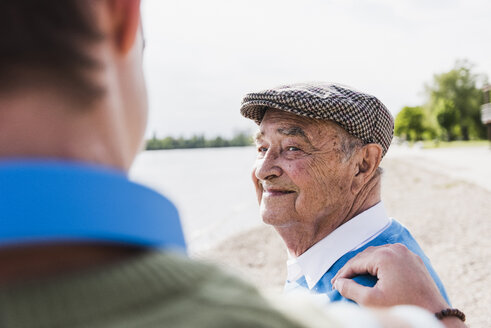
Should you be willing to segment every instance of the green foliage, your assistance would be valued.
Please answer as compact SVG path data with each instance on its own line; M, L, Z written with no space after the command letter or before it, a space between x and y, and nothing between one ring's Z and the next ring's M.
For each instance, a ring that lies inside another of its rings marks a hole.
M461 134L460 125L461 114L457 108L452 100L439 98L435 105L434 112L436 113L436 117L439 124L442 128L445 134L445 140L454 140L458 138Z
M213 139L207 139L202 135L195 135L189 139L185 139L182 137L176 139L172 137L168 137L161 139L157 139L155 134L151 140L147 140L146 146L146 150L180 149L203 148L228 147L233 147L248 146L252 145L252 137L245 133L237 133L232 139L225 139L219 136Z
M395 119L395 123L394 134L404 139L409 141L430 140L436 138L438 129L436 121L431 119L431 115L425 107L419 106L415 107L404 107L398 114Z
M472 72L473 65L466 61L457 61L453 69L448 72L434 75L433 82L426 87L429 100L427 107L432 115L436 118L443 131L443 139L450 140L462 139L464 140L485 138L486 134L485 126L480 122L480 107L482 94L477 85L481 76Z
M432 83L426 86L426 92L429 100L423 107L405 107L396 115L394 134L409 141L424 140L474 140L486 138L486 128L481 121L481 113L482 93L478 86L479 82L483 83L487 80L486 76L477 74L472 71L473 65L464 60L456 62L454 68L448 72L434 75Z
M398 136L402 137L410 141L423 140L423 135L426 130L425 121L425 113L422 107L404 107L398 114L395 119L395 125L394 134Z

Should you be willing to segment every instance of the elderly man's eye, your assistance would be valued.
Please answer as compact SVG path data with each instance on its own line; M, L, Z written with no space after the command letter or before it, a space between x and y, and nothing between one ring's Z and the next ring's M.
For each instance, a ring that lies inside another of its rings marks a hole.
M260 146L262 147L258 147L258 151L259 153L263 153L267 152L268 148L264 147Z
M290 146L286 148L288 152L289 151L299 151L302 149L292 146Z

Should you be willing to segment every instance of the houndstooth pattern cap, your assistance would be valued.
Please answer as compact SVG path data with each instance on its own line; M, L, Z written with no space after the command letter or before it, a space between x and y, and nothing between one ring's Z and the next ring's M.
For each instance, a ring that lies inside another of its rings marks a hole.
M249 93L243 98L240 111L242 115L260 124L267 109L271 108L285 111L314 119L334 121L352 135L362 140L365 144L376 143L382 146L384 157L389 147L393 136L394 124L394 119L386 107L375 97L358 91L343 85L331 83L300 83L282 86L254 93Z

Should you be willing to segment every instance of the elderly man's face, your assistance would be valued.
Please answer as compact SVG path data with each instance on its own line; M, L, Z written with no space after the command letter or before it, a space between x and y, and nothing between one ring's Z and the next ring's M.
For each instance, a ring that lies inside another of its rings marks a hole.
M319 121L299 116L286 112L269 109L263 119L256 139L257 149L257 158L253 173L253 180L255 185L262 216L264 222L278 227L284 227L294 224L299 224L315 227L328 225L334 228L343 223L336 220L349 203L351 182L356 169L356 164L346 158L343 148L347 132L334 123Z

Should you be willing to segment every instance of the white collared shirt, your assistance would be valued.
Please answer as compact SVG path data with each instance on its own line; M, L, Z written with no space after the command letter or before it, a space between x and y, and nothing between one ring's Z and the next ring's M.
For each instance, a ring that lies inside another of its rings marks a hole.
M299 256L295 258L290 253L287 263L287 281L294 282L304 275L309 289L312 289L333 264L346 253L361 247L372 240L385 230L391 224L391 220L387 215L383 203L380 202L356 216L339 227Z

